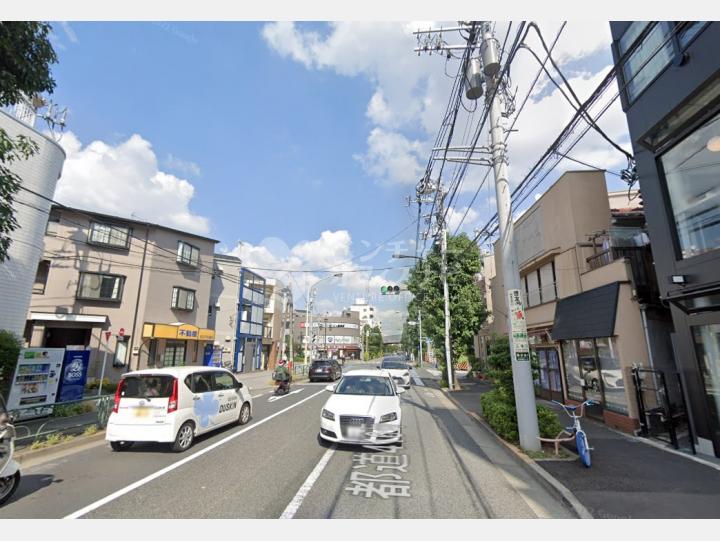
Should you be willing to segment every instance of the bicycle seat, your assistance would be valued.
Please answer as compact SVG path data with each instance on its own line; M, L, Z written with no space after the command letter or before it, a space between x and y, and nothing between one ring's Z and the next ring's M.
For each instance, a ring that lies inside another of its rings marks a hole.
M571 411L575 411L579 406L575 405L573 406L567 405L563 405L564 408Z

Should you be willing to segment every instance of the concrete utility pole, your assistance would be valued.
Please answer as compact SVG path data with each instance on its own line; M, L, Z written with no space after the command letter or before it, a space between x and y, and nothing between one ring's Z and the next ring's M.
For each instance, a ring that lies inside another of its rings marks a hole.
M422 309L418 308L418 322L419 344L419 367L422 367L423 363L423 359L422 336L422 321L421 310Z
M500 102L502 81L497 43L493 35L490 22L485 21L481 23L482 40L480 54L487 87L486 98L489 109L490 132L492 148L492 161L494 170L502 268L504 283L508 330L512 360L512 368L520 443L523 449L537 451L541 449L530 360L530 355L524 308L520 288L520 278L515 249L510 187L508 179L506 146L504 141L505 123L501 110Z
M445 327L445 354L448 382L448 389L451 390L455 389L450 336L450 315L449 290L447 280L447 229L445 221L442 217L442 203L440 206L441 228L440 232L441 242L441 273L443 284L444 303ZM440 193L441 200L444 198L444 194Z
M311 296L314 301L314 294L313 292L321 282L337 277L342 277L343 273L339 272L321 279L310 287L308 290L306 302L306 336L304 352L305 353L304 360L304 365L308 365L308 350L309 342L308 344L309 329L312 324L311 305Z

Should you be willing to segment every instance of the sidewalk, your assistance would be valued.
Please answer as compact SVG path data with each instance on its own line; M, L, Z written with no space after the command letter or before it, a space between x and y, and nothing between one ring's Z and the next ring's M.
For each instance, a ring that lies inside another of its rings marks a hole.
M720 518L720 470L702 464L685 457L647 444L639 438L619 433L595 421L584 419L583 425L593 450L591 468L587 469L577 460L542 460L535 462L571 491L595 518ZM480 395L492 388L487 382L461 379L464 390L452 392L452 397L468 410L481 414ZM562 427L569 425L564 413L556 406ZM568 444L571 451L575 452L574 444Z

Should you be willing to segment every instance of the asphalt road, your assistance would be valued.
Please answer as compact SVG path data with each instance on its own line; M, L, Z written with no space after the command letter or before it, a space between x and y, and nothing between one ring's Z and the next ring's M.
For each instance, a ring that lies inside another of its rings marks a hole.
M525 473L485 430L459 410L434 385L434 375L421 369L412 390L402 395L404 444L390 448L324 447L318 443L319 413L328 396L322 383L293 385L293 394L275 399L268 390L255 391L253 419L248 425L221 430L198 439L194 447L184 454L170 453L164 445L137 445L126 452L114 454L104 442L50 461L23 468L23 480L14 498L0 510L0 518L280 518L566 518L572 516L568 509Z

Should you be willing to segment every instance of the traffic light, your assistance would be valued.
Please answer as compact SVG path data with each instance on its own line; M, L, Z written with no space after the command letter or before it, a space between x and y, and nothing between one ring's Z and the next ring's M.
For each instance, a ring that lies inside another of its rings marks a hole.
M385 286L381 286L381 294L384 295L399 295L400 291L400 287L396 285L395 286L389 285Z

